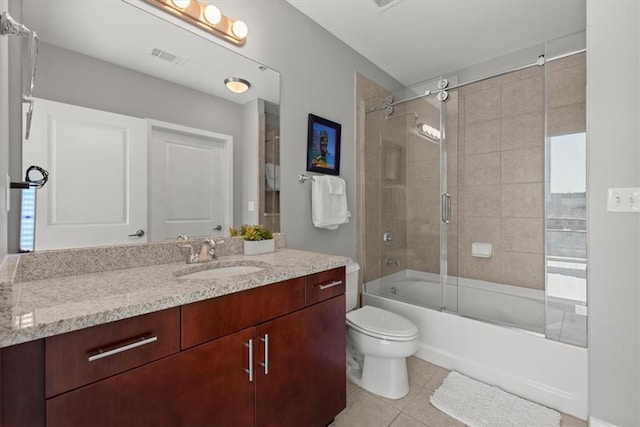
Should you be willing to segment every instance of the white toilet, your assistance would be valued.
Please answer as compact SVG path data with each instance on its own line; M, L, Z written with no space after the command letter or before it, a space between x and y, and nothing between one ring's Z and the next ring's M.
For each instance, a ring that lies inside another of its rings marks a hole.
M357 305L358 291L358 276L359 266L356 262L346 266L347 375L349 380L368 391L390 399L398 399L403 397L409 392L409 386L406 363L406 357L413 355L417 350L418 329L414 323L402 316L373 306L365 306L356 310L351 310Z

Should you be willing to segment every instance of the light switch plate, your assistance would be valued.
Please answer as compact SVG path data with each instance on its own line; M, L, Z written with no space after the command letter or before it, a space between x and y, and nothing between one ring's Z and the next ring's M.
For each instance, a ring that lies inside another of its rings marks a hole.
M608 189L607 210L613 212L640 212L640 188L636 187L631 188L612 188Z

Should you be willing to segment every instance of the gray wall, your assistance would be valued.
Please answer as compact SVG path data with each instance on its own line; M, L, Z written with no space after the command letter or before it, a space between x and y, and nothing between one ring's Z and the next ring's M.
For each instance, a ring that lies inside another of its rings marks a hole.
M246 44L242 47L229 47L281 73L281 217L282 229L286 234L289 247L318 251L356 257L355 190L355 75L356 71L390 89L400 88L400 84L298 11L283 0L261 1L242 0L225 2L219 5L225 14L245 21L250 29ZM311 221L310 183L298 184L296 176L306 170L307 119L309 112L342 124L342 134L340 174L347 182L348 207L352 212L351 222L333 231L314 228Z
M149 118L231 135L234 139L234 194L242 194L242 185L243 107L238 104L105 62L45 43L41 43L39 48L38 73L34 92L34 96L65 103L143 118ZM241 217L241 201L237 197L234 201L234 222L239 222Z
M640 258L640 215L631 213L612 213L606 211L607 187L640 187L640 135L638 125L640 114L640 33L640 8L638 2L618 1L587 1L587 62L588 84L587 100L588 132L588 181L589 187L588 208L589 294L589 341L590 417L620 426L640 426L640 272L638 267ZM617 93L612 95L611 84L618 88Z

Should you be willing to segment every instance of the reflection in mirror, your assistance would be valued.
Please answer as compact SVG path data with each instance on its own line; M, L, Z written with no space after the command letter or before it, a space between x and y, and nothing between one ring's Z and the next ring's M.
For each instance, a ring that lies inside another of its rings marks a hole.
M280 140L278 107L268 103L265 107L265 130L264 134L261 138L262 143L260 147L260 164L263 165L264 173L260 172L260 187L262 190L260 194L261 199L260 204L261 224L265 226L274 232L280 232L280 213L279 209L280 203L280 166L279 162L280 154Z
M38 32L40 39L38 79L33 94L36 99L33 136L23 143L23 167L35 164L49 171L49 184L36 193L35 250L146 242L174 238L179 234L215 236L225 236L229 227L247 220L242 212L244 196L258 204L250 220L279 231L279 74L180 26L165 20L152 9L139 8L124 1L92 2L22 0L24 23ZM235 94L226 89L223 81L230 76L251 81L251 89L242 94ZM244 182L249 167L260 178L253 182ZM247 133L255 122L259 128ZM256 153L252 159L246 152Z

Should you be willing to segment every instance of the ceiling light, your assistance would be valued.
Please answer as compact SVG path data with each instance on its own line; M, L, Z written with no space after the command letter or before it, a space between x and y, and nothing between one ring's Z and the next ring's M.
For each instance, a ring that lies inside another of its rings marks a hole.
M244 44L248 33L248 28L245 22L227 17L215 6L211 4L203 4L201 0L144 0L144 1L165 11L199 28L233 43L239 45Z
M247 38L246 37L248 33L248 28L246 24L242 21L238 20L233 23L232 27L232 31L234 35L241 39Z
M239 94L246 92L251 86L250 82L244 79L236 77L229 77L224 80L225 86L232 92Z
M219 24L222 18L222 15L220 11L216 6L212 5L207 5L204 9L203 15L206 21L211 24L214 25Z

